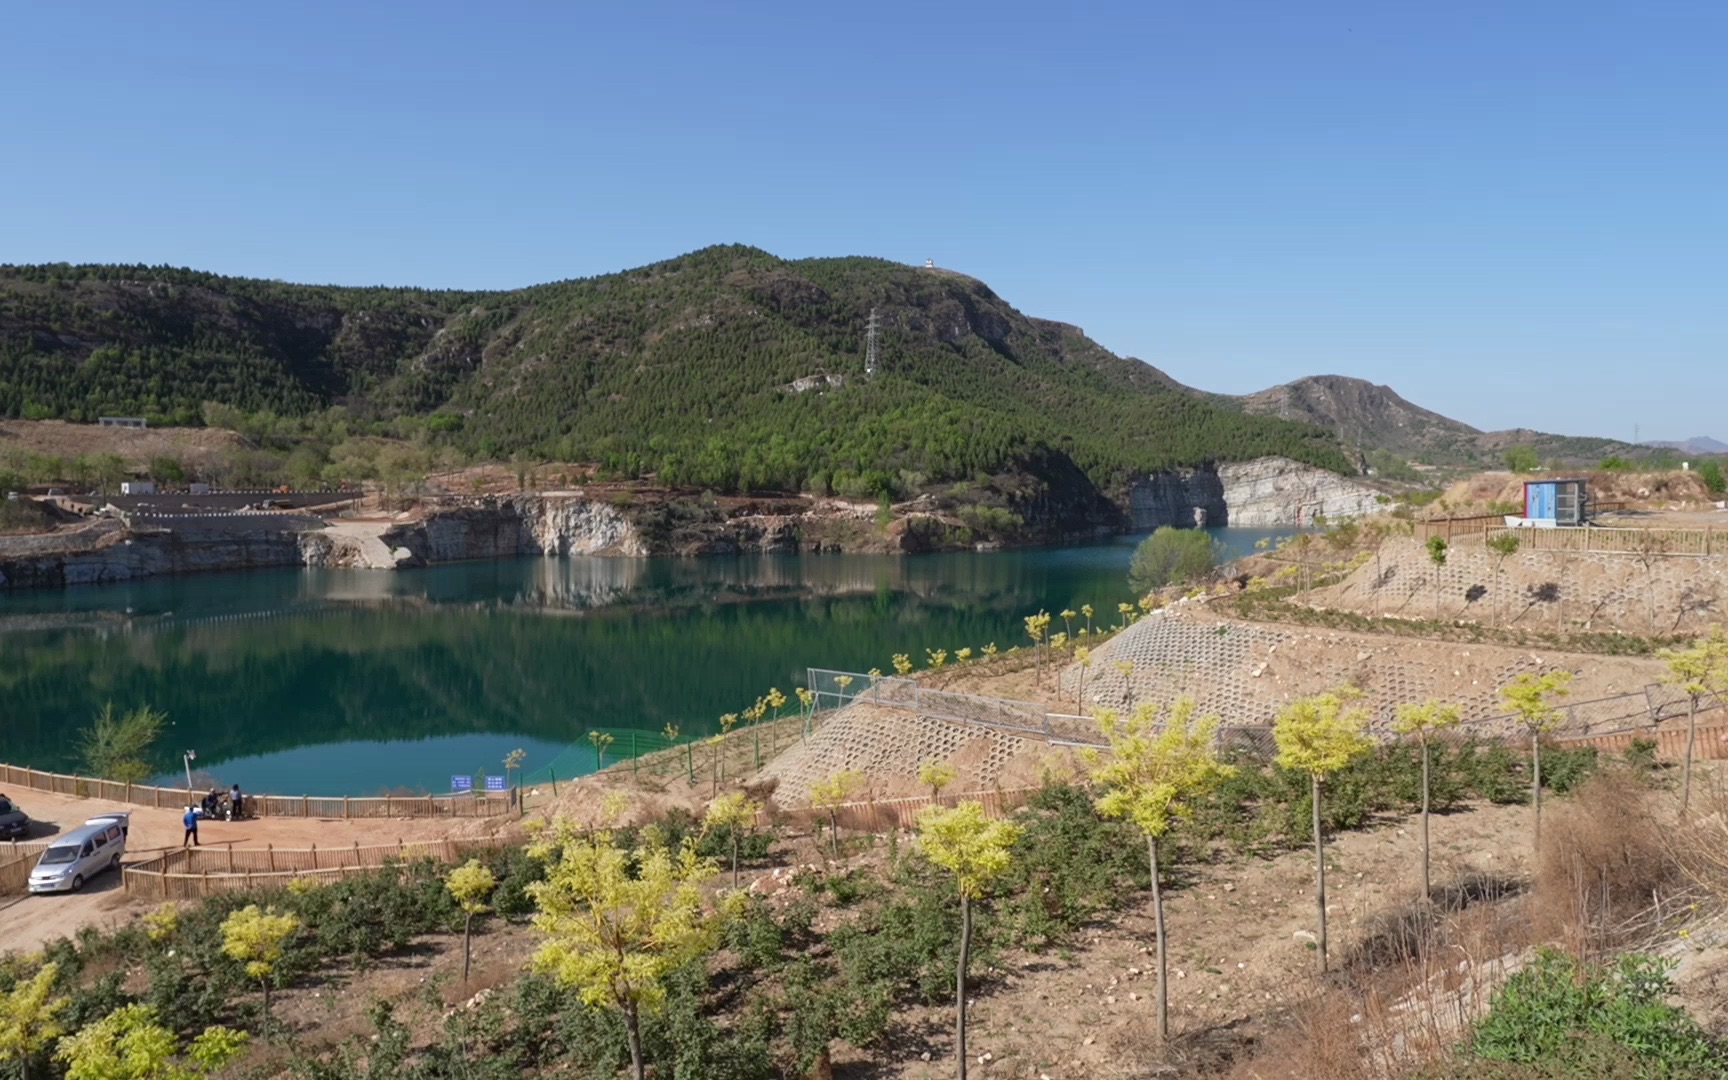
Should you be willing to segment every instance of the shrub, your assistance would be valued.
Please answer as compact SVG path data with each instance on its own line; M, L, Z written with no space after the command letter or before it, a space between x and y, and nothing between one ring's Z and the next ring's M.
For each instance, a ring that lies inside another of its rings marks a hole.
M1222 546L1209 534L1199 529L1178 529L1164 525L1143 541L1135 550L1129 573L1129 584L1136 592L1143 593L1172 584L1190 584L1204 580L1214 571L1221 557Z
M1714 459L1707 459L1700 464L1697 471L1708 492L1719 495L1728 490L1728 478L1725 478L1723 469L1720 463Z
M1150 887L1142 838L1128 823L1101 820L1085 790L1066 784L1048 786L1037 792L1015 820L1024 828L1013 850L1010 867L993 891L1001 897L996 912L1005 938L1024 945L1048 944L1075 930L1102 913L1126 903L1132 891Z
M1664 1001L1672 991L1665 960L1637 954L1623 955L1612 969L1581 969L1573 959L1557 951L1543 950L1533 963L1512 976L1493 997L1489 1013L1476 1025L1468 1053L1481 1060L1543 1065L1550 1076L1630 1075L1644 1077L1681 1078L1722 1076L1728 1068L1728 1046L1705 1032L1684 1011ZM1597 1072L1604 1059L1634 1062L1635 1071L1618 1073Z

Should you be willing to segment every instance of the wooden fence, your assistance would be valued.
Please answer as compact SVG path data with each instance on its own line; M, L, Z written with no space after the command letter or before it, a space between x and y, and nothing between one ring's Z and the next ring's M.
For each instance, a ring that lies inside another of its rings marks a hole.
M0 896L26 891L29 876L42 852L49 846L49 842L16 843L12 842L0 847Z
M1595 552L1642 555L1670 555L1709 556L1728 553L1728 544L1714 539L1714 529L1709 527L1692 529L1656 528L1603 527L1589 525L1576 527L1538 528L1498 528L1489 530L1487 536L1512 535L1519 539L1521 550Z
M1655 742L1657 758L1678 763L1685 758L1687 732L1684 724L1660 729L1638 728L1600 734L1575 737L1560 736L1558 741L1567 746L1590 746L1608 754L1624 755L1634 741L1645 740ZM1728 723L1700 724L1698 724L1694 760L1728 760Z
M491 817L517 812L509 793L453 795L412 795L365 797L334 797L246 795L247 804L257 816L358 819L404 817ZM209 791L158 787L58 773L0 764L0 790L9 787L158 808L177 808L197 804Z
M917 814L935 802L930 795L913 796L845 803L835 809L835 817L842 830L880 832L909 829L915 826ZM950 807L966 800L981 803L988 817L1002 817L1027 803L1039 787L1022 788L942 795L940 805ZM776 809L764 810L757 821L762 825L778 824L809 828L819 823L826 826L829 820L828 810L812 807L802 807L789 810Z
M1449 541L1457 537L1476 536L1504 526L1505 515L1477 515L1475 516L1419 520L1413 523L1413 537L1420 543L1437 536Z
M401 842L391 845L358 845L300 849L210 847L170 850L123 869L123 889L128 895L149 899L195 899L223 891L279 886L298 879L328 880L428 858L451 864L473 852L501 846L505 841L493 837L459 840Z

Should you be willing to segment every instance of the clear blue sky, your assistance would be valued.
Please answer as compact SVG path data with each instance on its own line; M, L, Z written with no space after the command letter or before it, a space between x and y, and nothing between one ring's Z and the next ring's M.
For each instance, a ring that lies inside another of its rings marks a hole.
M1728 433L1718 405L1728 397L1728 3L1257 2L977 5L451 3L15 4L8 10L0 95L0 262L109 261L160 263L300 281L503 288L630 267L717 242L748 242L784 256L863 254L948 266L981 277L1024 312L1078 323L1102 343L1210 390L1241 392L1324 371L1384 381L1415 401L1479 425L1649 438Z

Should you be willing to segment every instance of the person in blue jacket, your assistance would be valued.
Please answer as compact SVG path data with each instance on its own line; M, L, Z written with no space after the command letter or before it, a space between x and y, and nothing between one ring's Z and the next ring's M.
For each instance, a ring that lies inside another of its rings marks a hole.
M182 845L183 849L189 841L193 846L200 846L198 836L198 813L194 807L188 806L183 817L183 824L185 828Z

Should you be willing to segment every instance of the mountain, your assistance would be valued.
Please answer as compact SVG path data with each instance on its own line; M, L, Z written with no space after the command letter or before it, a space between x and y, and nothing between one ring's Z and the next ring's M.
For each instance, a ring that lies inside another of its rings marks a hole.
M785 261L754 248L724 245L617 274L494 293L314 286L139 266L0 266L0 416L86 420L113 413L195 423L208 403L318 420L327 427L418 436L492 458L517 453L599 463L610 474L725 490L805 489L867 495L1008 472L1030 473L1054 485L1080 473L1120 501L1130 477L1164 468L1277 454L1348 473L1351 463L1332 434L1296 420L1256 415L1172 387L1150 367L1112 354L1069 325L1027 317L970 276L865 257ZM879 319L880 371L866 373L866 327L873 310Z
M1709 436L1697 436L1681 441L1648 441L1642 444L1651 447L1675 450L1683 453L1703 455L1728 454L1728 445Z
M1507 452L1515 447L1528 448L1538 460L1593 465L1606 456L1649 457L1650 450L1612 439L1560 435L1520 429L1487 432L1413 404L1387 386L1343 376L1321 374L1229 400L1249 414L1280 418L1314 425L1365 451L1429 464L1471 467L1501 467Z
M1320 375L1302 379L1240 398L1240 407L1250 414L1273 416L1313 424L1359 446L1408 454L1469 445L1483 433L1470 426L1412 404L1387 386L1337 375Z

